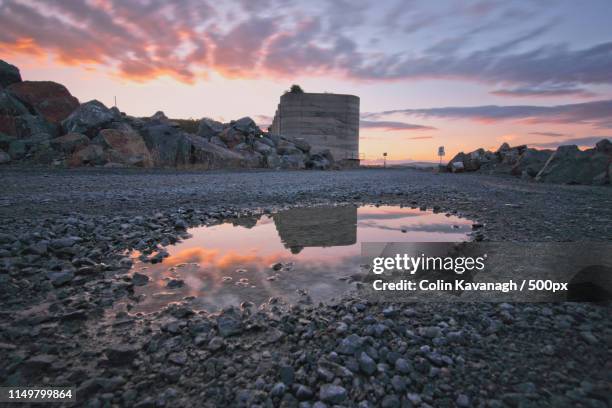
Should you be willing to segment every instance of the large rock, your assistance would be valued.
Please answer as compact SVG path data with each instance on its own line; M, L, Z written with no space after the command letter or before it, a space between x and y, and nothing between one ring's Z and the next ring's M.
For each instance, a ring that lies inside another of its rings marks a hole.
M279 155L273 151L264 156L264 165L268 168L275 169L280 168L281 164L281 159Z
M536 181L541 181L557 183L578 184L609 184L612 162L612 155L609 141L605 139L597 143L596 148L580 151L576 145L559 146L555 152L551 155L540 172L536 176Z
M513 166L518 162L519 158L527 148L527 146L523 145L512 147L510 147L507 143L503 143L497 151L496 153L501 163L506 165Z
M9 149L9 146L12 141L16 138L0 132L0 149L6 151Z
M4 152L5 151L0 150L0 164L4 164L10 162L11 160L11 158L8 153Z
M246 163L244 157L240 154L223 147L209 142L203 138L193 135L186 135L187 139L191 147L188 162L183 165L204 169L212 169L233 168L248 167L248 163Z
M231 127L236 130L244 134L261 134L261 130L257 126L253 119L249 117L244 117L237 120L238 121L231 122Z
M123 125L120 129L105 129L101 130L96 138L92 142L103 146L107 151L109 161L116 163L120 163L132 166L145 167L150 167L152 163L151 155L142 137L127 125Z
M543 167L552 153L550 150L539 150L531 148L526 148L515 163L511 170L511 174L523 177L524 178L534 178Z
M100 130L110 123L121 119L121 115L117 108L113 108L109 109L102 103L96 100L92 100L81 105L62 122L62 127L66 133L73 132L81 133L85 134L91 138L95 137Z
M26 81L11 84L7 89L9 93L21 101L31 112L42 116L52 124L57 125L74 111L79 105L78 99L71 95L65 86L51 81Z
M200 120L198 128L197 135L205 138L209 139L219 134L224 129L224 125L220 122L213 120L209 118L204 118Z
M73 132L51 140L50 143L51 147L66 154L71 154L85 147L89 144L90 140L88 137L83 134Z
M320 170L327 170L333 167L334 161L332 154L329 150L325 150L318 153L311 154L307 161L306 161L305 165L307 169Z
M266 155L270 153L275 152L275 149L267 144L257 139L254 143L253 147L255 151L264 155Z
M155 124L151 126L145 126L141 131L145 143L151 154L154 166L169 167L175 167L184 166L190 162L191 148L192 144L186 133L183 132L179 129L168 124Z
M459 152L449 163L449 170L454 171L461 167L461 171L475 171L479 170L483 163L489 162L489 158L486 151L481 148L469 153ZM453 163L458 163L462 163L462 167L460 166L453 166Z
M20 101L5 90L0 90L0 132L4 133L8 135L16 136L16 130L15 117L17 116L29 114L28 110Z
M0 59L0 88L7 87L12 84L17 83L22 81L19 69L15 66L8 63Z
M50 139L57 136L57 127L46 121L44 117L27 114L24 115L21 115L14 118L15 134L16 137L24 139Z
M102 146L94 144L91 144L75 152L71 157L69 161L70 165L75 167L89 165L105 165L108 161L107 155Z
M300 152L300 153L288 155L284 155L280 156L280 167L283 169L292 169L296 170L305 168L305 159L304 155Z
M278 154L283 155L293 155L302 154L301 150L297 148L295 144L289 141L284 139L280 139L277 145L277 150Z
M218 136L230 149L246 141L245 135L240 131L232 127L228 127L221 132Z

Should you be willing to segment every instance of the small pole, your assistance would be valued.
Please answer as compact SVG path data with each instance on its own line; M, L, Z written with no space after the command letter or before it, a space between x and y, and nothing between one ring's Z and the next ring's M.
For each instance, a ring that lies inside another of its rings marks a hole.
M386 164L387 152L384 152L383 154L384 164L383 162L383 167L386 168Z
M117 107L117 99L115 95L114 98L114 106Z

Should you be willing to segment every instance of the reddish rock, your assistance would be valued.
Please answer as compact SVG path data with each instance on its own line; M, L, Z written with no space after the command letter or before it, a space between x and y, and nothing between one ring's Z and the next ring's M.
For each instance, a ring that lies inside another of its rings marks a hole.
M12 116L7 114L0 114L0 133L3 133L11 136L15 136L16 134L15 117Z
M79 105L78 99L72 96L68 90L63 85L49 81L23 81L25 82L14 83L7 88L10 94L14 96L31 109L35 111L51 123L58 124L72 113Z
M245 141L244 135L239 131L233 128L228 127L219 134L219 138L231 149Z
M146 167L151 166L152 162L150 153L142 137L136 132L128 128L120 130L114 129L104 129L100 131L94 142L103 146L108 149L110 161L131 165Z

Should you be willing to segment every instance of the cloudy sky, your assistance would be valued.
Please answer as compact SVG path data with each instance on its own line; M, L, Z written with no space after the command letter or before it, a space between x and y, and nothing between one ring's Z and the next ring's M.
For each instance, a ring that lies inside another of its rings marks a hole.
M54 80L66 85L82 102L95 98L111 106L116 95L119 108L131 115L150 115L160 109L173 118L211 117L228 121L248 114L264 125L273 114L281 93L296 82L307 91L357 94L361 98L361 152L373 161L387 151L391 160L436 160L437 147L444 144L448 154L480 147L495 148L503 142L551 148L567 142L587 146L602 137L612 136L612 0L435 0L324 0L250 0L224 1L186 0L171 2L163 0L136 1L114 0L0 0L0 58L20 67L24 80Z

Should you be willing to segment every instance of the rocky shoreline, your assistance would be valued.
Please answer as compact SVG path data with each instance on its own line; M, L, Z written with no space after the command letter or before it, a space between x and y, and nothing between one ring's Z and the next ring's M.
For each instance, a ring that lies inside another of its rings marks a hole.
M262 131L248 116L225 124L205 117L199 121L169 120L162 111L143 118L130 116L115 107L109 108L96 99L81 104L62 84L49 81L22 81L18 68L0 60L0 164L17 163L64 168L69 167L100 166L116 168L139 167L211 169L246 168L295 169L329 169L341 166L327 149L315 151L306 140Z
M1 170L7 188L0 202L0 278L2 282L0 330L0 381L4 384L45 383L77 385L81 406L129 405L142 407L203 405L208 406L461 406L605 406L610 404L609 369L612 328L609 305L575 304L373 304L350 296L325 305L311 305L306 295L297 305L286 305L277 298L259 308L246 304L214 315L191 309L189 299L152 315L130 314L135 282L126 274L131 264L124 251L135 248L145 251L170 244L185 236L187 228L253 213L272 212L293 205L384 203L428 208L468 216L483 225L473 237L480 240L612 240L610 190L584 186L552 186L478 175L438 175L412 170L357 170L342 172L190 172L97 170L29 171L8 167ZM551 197L557 210L551 212Z

